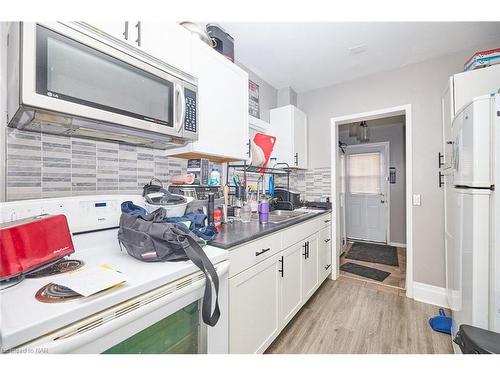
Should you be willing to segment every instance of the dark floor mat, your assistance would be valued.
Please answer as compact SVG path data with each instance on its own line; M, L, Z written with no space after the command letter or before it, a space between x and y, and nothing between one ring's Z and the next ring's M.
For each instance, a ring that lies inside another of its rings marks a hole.
M381 282L385 280L391 273L377 269L353 263L348 262L340 266L340 270L367 278L369 278Z
M363 261L383 264L393 266L399 266L398 258L397 253L397 248L392 246L375 244L359 242L354 242L347 254L345 259L351 259Z

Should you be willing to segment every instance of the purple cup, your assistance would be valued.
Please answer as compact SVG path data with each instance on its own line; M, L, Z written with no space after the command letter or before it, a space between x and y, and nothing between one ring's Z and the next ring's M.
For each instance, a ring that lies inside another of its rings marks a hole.
M258 204L259 222L262 223L267 223L269 219L269 202L263 202Z

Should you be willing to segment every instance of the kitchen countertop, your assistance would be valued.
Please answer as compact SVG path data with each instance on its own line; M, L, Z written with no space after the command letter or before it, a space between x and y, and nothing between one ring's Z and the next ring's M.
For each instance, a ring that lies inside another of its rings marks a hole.
M232 223L224 224L214 240L209 242L209 245L219 248L228 249L256 239L291 226L308 220L317 217L326 213L330 213L332 209L326 210L316 209L318 210L307 210L310 211L301 216L279 223L270 223L262 224L253 219L248 223L243 223L240 221L233 221Z

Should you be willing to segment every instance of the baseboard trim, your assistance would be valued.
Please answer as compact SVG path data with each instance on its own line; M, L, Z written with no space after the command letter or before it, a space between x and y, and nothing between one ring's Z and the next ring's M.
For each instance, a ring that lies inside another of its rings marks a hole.
M389 242L388 245L396 247L406 248L407 246L406 244L394 242Z
M413 282L413 298L414 300L442 307L448 308L448 305L446 293L446 289L444 288L422 283L418 282Z

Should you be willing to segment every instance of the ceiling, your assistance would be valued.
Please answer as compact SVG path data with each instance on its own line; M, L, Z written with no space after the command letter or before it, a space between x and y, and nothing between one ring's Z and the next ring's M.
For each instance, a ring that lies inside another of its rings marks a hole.
M273 23L241 22L239 23L221 23L222 27L235 38L235 59L246 66L276 88L292 87L298 93L388 70L466 49L466 48L500 41L500 22L385 22ZM350 47L355 47L353 52L349 51Z

